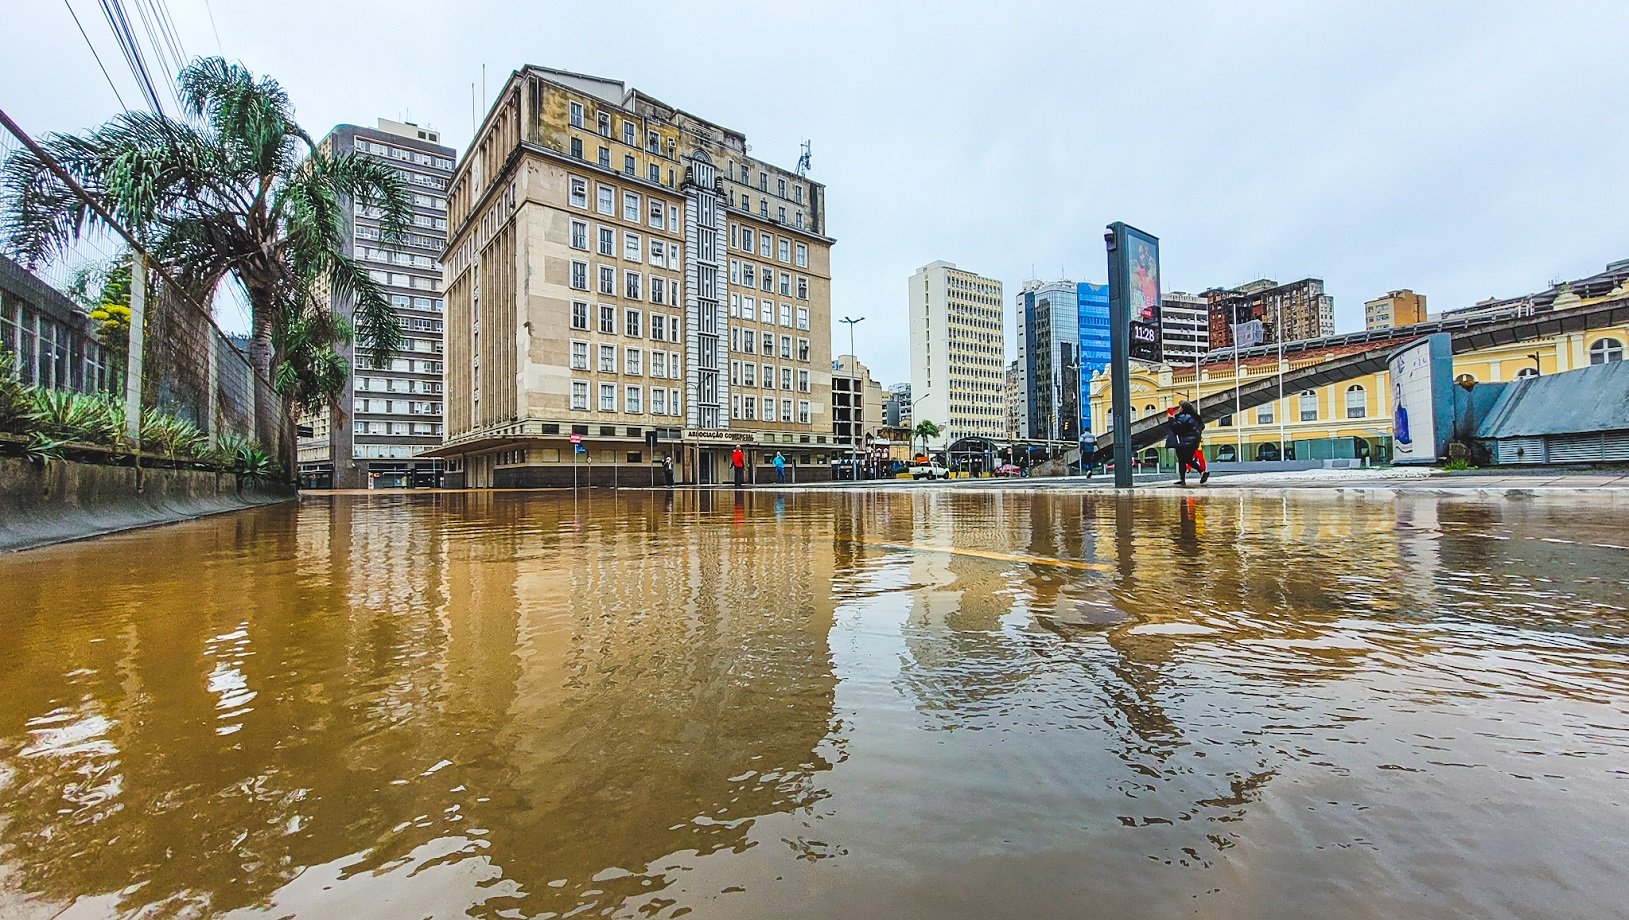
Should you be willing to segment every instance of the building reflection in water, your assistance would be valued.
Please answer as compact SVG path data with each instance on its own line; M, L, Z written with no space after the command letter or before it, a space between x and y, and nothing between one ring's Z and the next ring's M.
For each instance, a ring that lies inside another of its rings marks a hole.
M1201 904L1218 913L1342 912L1360 887L1378 912L1419 913L1408 892L1431 890L1436 911L1519 914L1539 903L1585 915L1604 905L1582 881L1607 872L1609 762L1625 753L1621 538L1574 506L1370 496L1257 497L914 489L815 493L465 494L326 498L0 559L0 631L16 649L0 678L0 915L113 914L727 916L1169 914ZM1537 852L1554 885L1516 882ZM1561 776L1566 796L1531 784L1534 775ZM1466 804L1466 776L1494 808ZM1500 823L1525 814L1521 835Z

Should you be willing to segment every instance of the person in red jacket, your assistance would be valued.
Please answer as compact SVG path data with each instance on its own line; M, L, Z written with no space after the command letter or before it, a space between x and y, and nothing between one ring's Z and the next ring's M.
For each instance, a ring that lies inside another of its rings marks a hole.
M744 467L745 459L743 451L737 446L731 454L731 464L734 474L734 482L735 486L739 487L744 485Z

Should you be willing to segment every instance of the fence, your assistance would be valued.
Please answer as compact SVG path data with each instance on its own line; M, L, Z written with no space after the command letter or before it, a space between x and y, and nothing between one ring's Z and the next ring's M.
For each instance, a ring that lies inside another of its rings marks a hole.
M243 347L219 329L202 300L212 292L188 291L159 265L128 229L118 225L89 193L73 181L55 160L0 110L0 165L26 151L46 164L79 199L113 229L77 239L66 253L39 264L27 265L0 251L0 345L14 354L21 381L39 388L108 393L123 403L130 442L140 444L142 419L164 416L194 425L212 448L231 435L254 441L287 471L293 469L295 432L281 397L251 365Z

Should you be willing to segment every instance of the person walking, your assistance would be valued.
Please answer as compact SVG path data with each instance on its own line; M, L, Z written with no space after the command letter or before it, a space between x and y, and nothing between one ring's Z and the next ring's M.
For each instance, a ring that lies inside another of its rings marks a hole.
M674 472L672 456L669 454L663 456L662 465L663 473L666 487L671 488L674 486Z
M1180 485L1187 486L1187 472L1190 466L1198 466L1194 460L1194 455L1200 448L1204 423L1192 401L1183 400L1168 423L1171 437L1175 443ZM1208 470L1201 470L1201 485L1208 480Z
M783 484L786 482L785 469L785 459L781 452L777 452L773 459L773 464L777 483Z
M737 447L733 449L730 462L733 469L734 479L734 486L739 487L744 486L744 471L745 457L741 448Z
M1208 472L1206 460L1202 449L1196 448L1188 465L1201 473L1201 484L1208 480ZM1178 441L1175 432L1171 431L1167 436L1164 446L1171 449L1175 455L1178 448ZM1167 410L1168 419L1175 416L1178 409L1174 407Z

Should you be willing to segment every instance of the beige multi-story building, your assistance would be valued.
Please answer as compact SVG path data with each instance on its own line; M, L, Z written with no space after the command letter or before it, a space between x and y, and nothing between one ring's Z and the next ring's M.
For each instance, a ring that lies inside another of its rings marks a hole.
M832 427L834 442L846 450L854 449L863 450L886 424L884 390L880 383L873 378L867 366L850 355L840 355L833 360L832 399Z
M951 262L936 261L918 270L909 280L908 309L913 420L930 421L938 426L945 444L967 436L1003 438L1006 421L1006 409L1003 301L1001 281L956 268Z
M740 446L755 467L779 452L817 477L832 453L829 254L823 185L748 155L745 135L688 113L613 80L530 66L511 74L486 117L449 189L450 234L446 261L447 339L446 407L448 484L478 487L643 481L653 462L671 455L681 481L716 482L729 479L729 454Z
M1417 324L1427 321L1426 296L1406 289L1389 292L1384 296L1365 303L1365 330L1385 329Z

